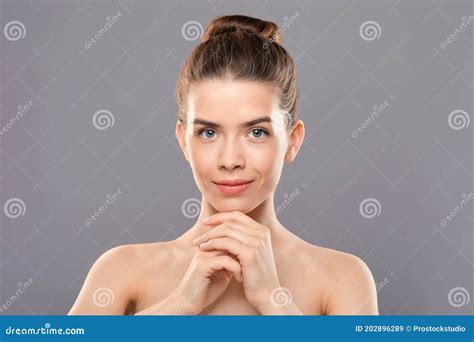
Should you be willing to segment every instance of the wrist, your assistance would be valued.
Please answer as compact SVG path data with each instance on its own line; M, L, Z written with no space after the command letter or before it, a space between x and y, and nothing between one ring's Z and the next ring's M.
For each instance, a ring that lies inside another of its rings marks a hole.
M178 315L197 315L202 311L196 305L192 303L192 299L175 290L168 296L168 300L170 304L173 309L173 314Z
M259 302L255 306L259 312L263 315L289 315L300 314L301 312L298 308L293 302L291 292L286 288L278 286L270 290L264 291L265 294L260 296Z

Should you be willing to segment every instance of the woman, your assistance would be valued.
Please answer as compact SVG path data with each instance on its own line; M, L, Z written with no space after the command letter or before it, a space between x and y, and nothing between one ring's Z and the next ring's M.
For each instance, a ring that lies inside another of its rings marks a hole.
M197 221L185 234L172 241L118 246L104 253L93 265L69 314L118 314L157 315L162 314L211 315L222 314L251 315L282 314L297 315L378 314L376 290L372 275L366 264L356 256L307 243L286 229L276 218L273 199L284 163L291 163L296 157L304 138L304 124L297 116L299 93L295 66L291 57L281 44L278 28L274 23L240 15L216 17L206 30L201 43L195 48L182 69L177 86L179 116L176 126L176 135L185 158L192 168L195 181L202 194L202 207Z

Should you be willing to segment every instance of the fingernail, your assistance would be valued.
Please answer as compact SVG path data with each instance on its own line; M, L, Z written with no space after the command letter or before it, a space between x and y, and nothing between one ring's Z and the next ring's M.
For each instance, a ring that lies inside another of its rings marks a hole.
M203 243L202 243L198 246L201 248L207 245L209 243L207 242Z
M201 238L202 237L198 237L194 239L193 242L195 245Z
M203 219L203 223L208 223L210 221L210 217L207 217Z

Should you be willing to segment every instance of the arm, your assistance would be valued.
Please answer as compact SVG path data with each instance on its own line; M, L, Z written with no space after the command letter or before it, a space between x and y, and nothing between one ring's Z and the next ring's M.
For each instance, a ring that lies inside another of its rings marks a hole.
M184 315L193 315L197 313L186 310L185 299L181 299L180 296L174 294L174 293L167 297L163 300L139 312L135 313L135 315L177 315L175 314Z
M342 262L339 265L339 275L335 281L335 284L325 298L326 308L326 315L378 315L377 293L373 277L370 270L364 261L356 256L344 253Z
M86 278L82 288L74 304L67 315L124 315L128 304L134 295L134 291L127 280L131 278L130 274L133 263L135 252L133 245L122 245L111 249L107 251L98 258L91 268Z
M264 305L260 306L258 309L262 315L304 315L300 308L292 301L291 296L286 297L283 293L283 298L285 305L281 304L282 305L275 305L271 300ZM268 297L272 297L271 295Z
M222 251L205 252L197 249L181 281L174 291L162 300L136 313L136 315L197 315L206 307L213 303L225 290L230 283L232 275L237 279L241 279L241 268L237 261Z

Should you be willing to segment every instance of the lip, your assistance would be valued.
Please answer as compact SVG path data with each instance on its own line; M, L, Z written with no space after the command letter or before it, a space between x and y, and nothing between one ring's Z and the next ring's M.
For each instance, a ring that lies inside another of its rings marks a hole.
M214 182L214 183L220 191L226 194L236 194L241 193L248 189L252 184L253 180L249 181L245 180L238 179L234 180L225 180L221 182Z

